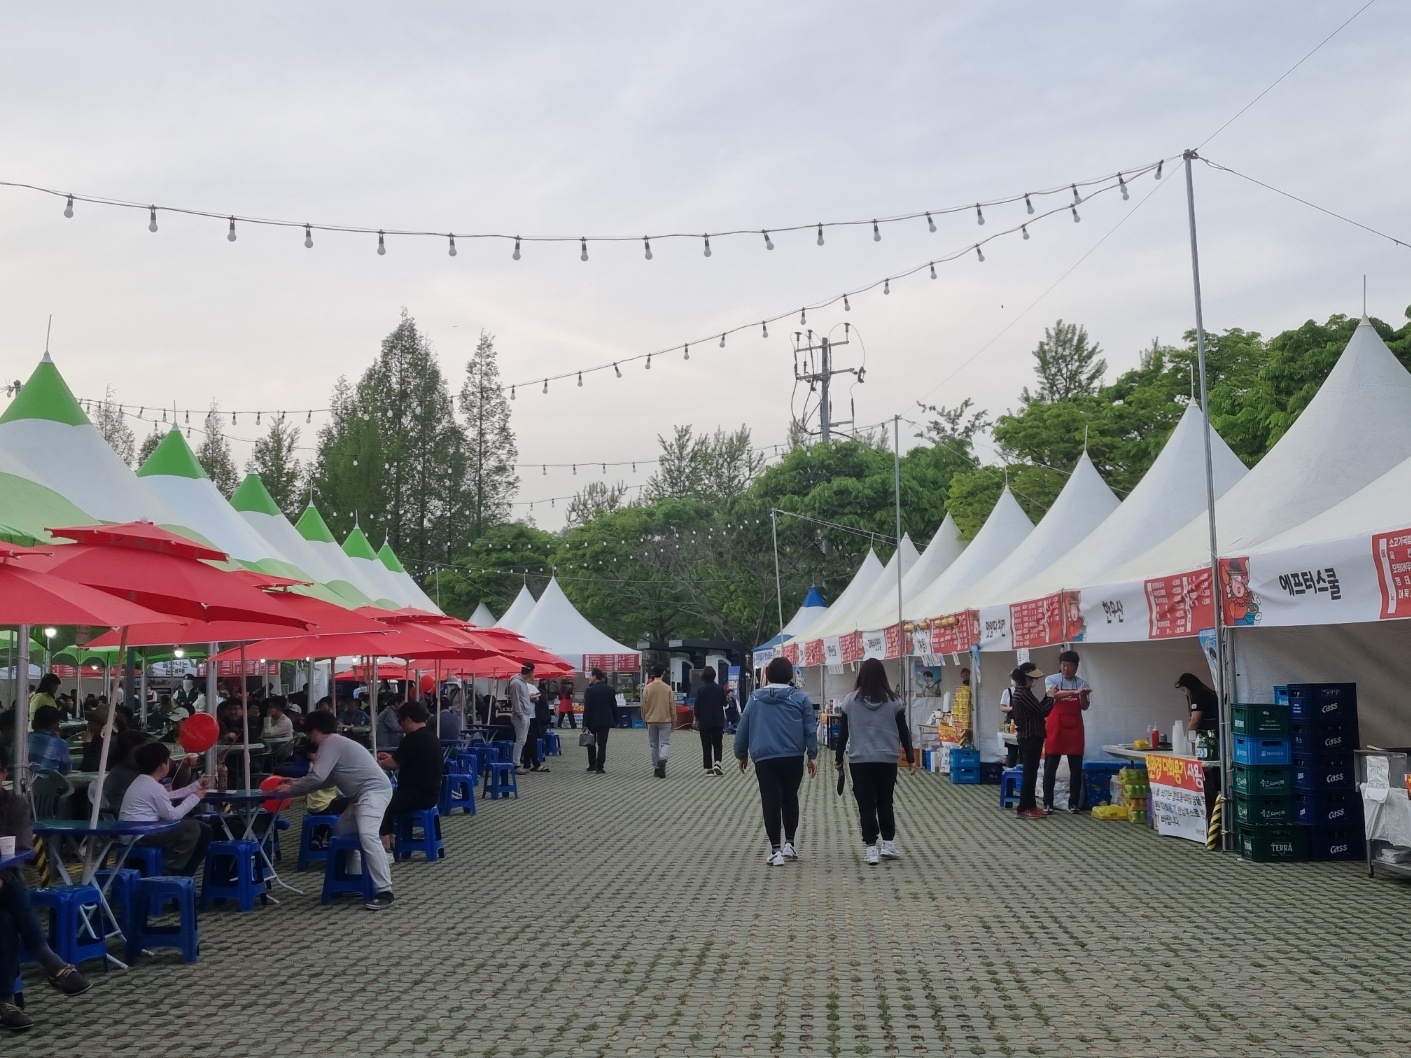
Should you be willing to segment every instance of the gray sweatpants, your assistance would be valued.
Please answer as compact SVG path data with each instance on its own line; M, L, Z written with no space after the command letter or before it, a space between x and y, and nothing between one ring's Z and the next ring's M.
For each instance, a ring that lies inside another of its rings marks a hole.
M647 725L652 764L654 768L665 765L669 755L669 750L672 727L671 723L653 723Z
M391 796L391 789L387 788L361 793L340 815L335 826L335 833L342 837L356 833L376 893L392 891L392 875L380 834L381 823Z
M512 760L516 768L520 768L524 749L526 744L532 718L515 713L511 718L515 736Z

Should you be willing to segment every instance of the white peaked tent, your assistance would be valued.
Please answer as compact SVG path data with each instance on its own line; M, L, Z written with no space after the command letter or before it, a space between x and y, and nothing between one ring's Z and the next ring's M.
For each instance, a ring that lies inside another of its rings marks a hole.
M1411 378L1364 317L1329 376L1295 422L1262 460L1216 502L1218 543L1222 555L1242 553L1332 507L1411 455ZM1203 511L1181 529L1110 575L1113 582L1197 569L1210 563L1207 517Z
M48 542L52 539L47 528L90 524L98 520L61 495L33 480L31 473L0 448L0 537L14 543L25 545L34 542Z
M275 503L259 477L253 473L247 475L231 499L231 505L242 520L281 554L319 583L325 585L336 593L343 604L354 608L372 604L372 600L348 579L345 571L332 565L301 536Z
M583 655L638 655L638 650L619 643L595 627L577 611L557 583L556 578L552 578L519 631L529 641L537 643L584 671Z
M84 414L47 352L21 391L0 417L0 449L9 454L12 473L23 467L23 477L48 488L97 519L114 522L146 520L180 531L187 529L179 515L153 493L114 452Z
M795 633L795 638L801 643L819 638L814 629L825 627L831 621L833 615L840 615L849 611L856 602L864 598L882 574L884 568L874 551L870 549L847 586L830 607L822 614L807 623Z
M405 569L390 546L390 540L384 538L384 543L377 553L377 557L392 576L393 580L400 588L403 595L408 601L408 605L434 613L441 612L439 607Z
M952 517L947 513L940 526L919 558L902 576L902 598L907 601L932 583L962 554L966 546ZM882 592L869 605L857 614L858 628L867 630L880 628L894 623L896 619L895 584L890 591Z
M1011 600L1006 593L1049 565L1055 555L1061 555L1072 549L1118 509L1120 502L1103 481L1086 452L1081 456L1061 491L1036 527L994 571L967 589L957 592L958 608Z
M470 619L470 623L480 627L492 627L496 625L497 621L493 614L485 603L480 601Z
M323 560L325 564L338 572L339 579L350 583L380 607L394 609L399 608L399 604L387 596L382 586L367 575L364 568L359 568L337 543L321 514L311 502L306 508L295 525L296 531Z
M411 598L404 587L378 557L362 529L355 522L341 548L351 564L363 579L377 590L376 599L381 606L389 602L396 607L412 606Z
M1036 599L1064 589L1107 581L1107 574L1147 550L1151 542L1165 536L1173 526L1181 526L1205 511L1207 500L1204 455L1203 418L1197 405L1187 407L1154 463L1123 502L1100 525L1048 567L1011 590L1007 602ZM1220 436L1212 431L1212 458L1215 492L1218 499L1248 471Z
M866 591L845 609L834 606L825 618L810 626L807 638L813 640L896 624L897 617L898 564L903 578L915 566L920 557L908 535L904 534L900 545L896 548L881 572ZM862 615L890 601L890 618L877 625L862 625L858 623Z
M784 626L781 634L786 638L794 636L799 628L805 627L827 611L827 604L816 586L811 585L802 603L796 612Z
M525 623L532 613L536 605L536 600L525 584L498 622L499 626L515 632L522 632Z
M969 546L933 581L904 602L905 617L910 620L922 620L946 615L955 611L948 602L996 569L1033 532L1033 525L1006 486L986 521Z

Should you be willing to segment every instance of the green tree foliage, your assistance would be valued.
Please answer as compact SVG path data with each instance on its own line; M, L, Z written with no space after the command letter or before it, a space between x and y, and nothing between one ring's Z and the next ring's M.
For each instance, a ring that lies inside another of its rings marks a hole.
M523 584L528 583L537 594L547 584L559 546L559 540L547 532L517 523L503 523L488 529L474 540L455 562L442 570L440 580L442 608L451 613L469 616L481 600L496 614L502 614L512 602Z
M288 421L286 414L282 412L273 417L266 434L255 442L252 455L246 465L246 471L257 473L276 504L290 519L297 519L303 504L304 469L296 454L301 429Z
M143 440L138 450L134 464L134 468L140 468L148 459L162 440L162 433L156 429L154 423L154 429Z
M519 483L515 470L517 447L510 425L510 409L500 379L493 337L482 330L475 352L467 363L465 377L460 393L460 413L465 421L465 458L466 472L462 501L470 539L476 539L491 526L507 520L511 510L511 502Z
M1025 387L1021 395L1023 404L1053 402L1095 393L1107 366L1105 360L1100 357L1100 347L1095 343L1090 344L1086 330L1080 325L1068 324L1060 318L1052 328L1046 328L1044 337L1034 351L1039 387L1033 394Z
M571 498L565 520L569 528L585 525L626 505L627 486L623 482L608 483L601 481L590 481Z
M742 494L762 469L765 459L753 446L749 429L744 426L730 433L718 429L714 434L696 436L691 425L677 425L671 440L658 436L662 454L656 471L647 482L645 497L648 503L666 499L698 498L709 502L726 501Z
M195 453L196 457L208 476L224 497L230 497L238 486L240 479L228 439L224 436L224 425L218 402L212 401L203 425L203 438Z
M114 399L115 393L113 387L107 386L103 401L90 404L90 418L107 443L125 464L132 466L141 464L134 464L136 449L135 434L127 422L121 407Z

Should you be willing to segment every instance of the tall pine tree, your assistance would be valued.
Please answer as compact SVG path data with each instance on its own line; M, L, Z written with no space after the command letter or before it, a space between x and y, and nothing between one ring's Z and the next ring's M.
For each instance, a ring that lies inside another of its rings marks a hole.
M105 390L105 396L102 402L91 405L92 421L109 445L124 463L133 466L136 449L134 432L126 422L121 406L114 401L115 392L109 385Z
M466 470L462 499L466 527L471 540L479 539L490 527L509 520L512 499L520 483L514 467L518 450L510 423L510 409L500 379L493 337L482 330L475 352L467 363L465 377L460 394L460 413L465 418Z
M228 498L232 495L239 484L240 478L229 443L224 434L223 422L218 403L213 400L205 419L203 439L195 454L202 467L221 493Z
M246 465L246 471L258 474L273 500L286 515L296 520L302 508L303 470L301 462L295 454L300 436L300 429L288 421L284 412L273 417L267 433L255 442L252 455Z

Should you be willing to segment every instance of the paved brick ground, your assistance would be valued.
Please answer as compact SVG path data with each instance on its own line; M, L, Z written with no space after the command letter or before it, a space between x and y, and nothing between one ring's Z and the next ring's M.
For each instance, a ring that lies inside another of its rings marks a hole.
M202 916L203 959L190 968L168 955L144 958L131 972L100 975L88 996L66 1001L32 983L33 1033L13 1043L29 1054L247 1056L316 1054L523 1055L1405 1055L1411 996L1403 981L1411 951L1411 887L1366 879L1357 864L1254 865L1124 824L1063 816L1022 823L995 808L993 787L954 787L935 774L902 779L898 796L903 861L872 867L862 864L851 797L836 797L830 771L805 785L800 864L767 870L752 778L702 776L695 734L679 731L669 779L651 777L642 731L613 733L607 775L589 775L571 736L549 775L523 777L520 801L482 804L480 815L449 820L447 861L396 866L396 909L381 914L317 904L318 875L289 874L311 894L243 915L224 910Z

